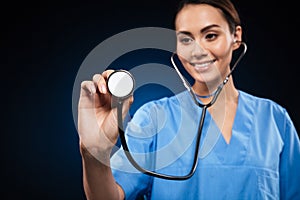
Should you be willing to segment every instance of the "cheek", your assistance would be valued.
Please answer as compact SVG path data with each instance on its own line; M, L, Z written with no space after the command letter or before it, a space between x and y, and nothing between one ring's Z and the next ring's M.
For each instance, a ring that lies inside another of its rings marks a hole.
M203 54L211 58L215 58L221 62L225 64L226 62L226 65L231 58L231 54L232 48L230 48L230 42L224 42L224 39L223 42L211 43L206 44L205 47L202 48L198 46L194 46L197 44L182 45L184 44L178 43L176 45L176 50L177 54L181 57L181 61L187 62L193 60L193 52L196 51L200 54L199 52L203 51Z
M183 57L179 54L178 53L178 57L185 70L190 74L194 73L193 72L193 68L189 63L189 61L185 58L187 57Z
M176 49L177 54L183 59L188 60L192 59L191 58L192 53L193 49L192 45L188 45L187 47L187 45L177 44Z
M214 46L210 48L211 51L217 58L222 59L228 56L230 52L230 49L228 44L224 43L218 43L220 44L215 44Z
M179 53L178 56L178 57L181 63L186 70L189 71L189 66L190 68L188 60L180 55Z
M220 42L214 45L214 50L213 50L216 55L221 59L225 59L225 60L229 57L230 57L232 50L232 43L230 38L226 39L224 39L223 42Z

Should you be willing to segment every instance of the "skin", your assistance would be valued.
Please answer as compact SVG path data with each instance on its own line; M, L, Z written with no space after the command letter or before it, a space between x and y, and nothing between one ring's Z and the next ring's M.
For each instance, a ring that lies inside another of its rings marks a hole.
M212 92L208 91L210 90L214 91L220 83L226 76L230 70L229 64L231 60L232 51L238 46L232 42L235 40L240 40L241 28L237 26L237 31L238 37L230 33L228 23L223 17L220 10L217 9L208 5L201 4L199 5L186 5L178 14L175 22L177 38L177 53L179 54L181 62L189 73L196 81L193 87L194 91L201 95L206 95ZM215 61L204 67L194 67L191 63L196 64L194 63L201 64L210 61Z
M92 80L88 81L83 81L81 85L81 90L78 108L78 128L80 143L80 150L82 158L83 170L83 185L87 199L124 199L124 193L120 186L115 183L110 167L110 160L109 160L112 149L117 141L118 133L118 129L116 115L116 108L111 108L111 95L107 92L106 83L107 79L112 72L112 70L108 70L100 74L95 74ZM123 111L124 115L126 114L134 98L130 98L124 102Z
M112 108L111 103L111 95L107 92L106 83L108 76L114 71L108 70L100 74L95 74L92 80L83 81L81 85L81 90L78 108L78 128L83 168L83 181L85 193L88 199L124 199L124 193L120 186L115 183L110 167L110 154L118 138L118 132L116 114L116 108ZM235 33L230 33L228 25L226 21L223 17L220 10L207 5L202 4L200 5L187 5L179 12L175 21L177 37L177 52L185 68L196 81L192 88L197 94L204 95L211 93L222 81L230 71L229 65L231 58L232 51L239 47L239 43L233 43L234 39L241 40L241 27L238 26ZM222 131L225 141L230 142L232 126L238 101L238 94L231 77L223 89L217 101L209 110L217 124ZM133 96L124 102L123 111L124 116L128 111L130 106L133 101ZM214 62L204 67L195 67L190 63L194 63L200 64L207 61L212 61ZM208 99L200 99L205 103Z

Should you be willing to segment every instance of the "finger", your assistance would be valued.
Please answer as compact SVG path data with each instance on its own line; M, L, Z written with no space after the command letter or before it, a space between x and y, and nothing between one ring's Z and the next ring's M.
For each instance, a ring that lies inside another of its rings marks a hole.
M103 91L104 92L106 93L108 91L107 84L108 77L115 71L113 70L107 70L103 72L102 75L103 79L100 80L101 88ZM103 80L104 78L104 82Z
M97 74L93 75L93 82L95 86L100 92L101 93L106 94L107 90L106 85L106 81L104 77L100 74Z
M94 108L95 104L94 103L94 97L96 92L96 88L93 82L94 81L82 81L81 83L80 96L78 104L78 108Z
M106 81L108 78L115 70L107 70L103 72L102 75L105 79Z
M122 114L123 118L125 117L129 110L131 105L132 105L132 104L134 100L134 98L132 94L130 97L126 99L123 103L123 107Z
M113 70L107 70L105 71L101 74L95 74L93 77L93 81L97 88L99 89L100 93L106 94L107 92L107 80L110 74L111 74L115 71Z
M134 96L132 94L129 98L129 105L131 106L134 101Z
M81 84L81 90L82 94L92 94L96 93L96 88L93 82L91 81L82 81Z

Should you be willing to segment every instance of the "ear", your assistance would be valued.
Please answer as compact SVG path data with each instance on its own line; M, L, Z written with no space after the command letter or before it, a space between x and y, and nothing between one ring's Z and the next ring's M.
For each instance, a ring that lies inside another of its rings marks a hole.
M234 43L233 46L234 50L239 48L240 44L240 43L242 40L242 27L238 25L237 27L236 25L234 36L234 40L233 38Z

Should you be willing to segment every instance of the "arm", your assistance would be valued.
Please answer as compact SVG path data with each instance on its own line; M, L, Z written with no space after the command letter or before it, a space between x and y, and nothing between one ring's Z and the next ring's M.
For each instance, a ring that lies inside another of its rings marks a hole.
M299 171L300 167L300 146L299 137L293 124L290 118L287 114L284 134L284 145L283 150L281 154L280 171L280 191L281 199L300 199L300 190L299 192L300 184L300 175Z
M93 81L83 81L81 85L80 97L78 107L78 130L80 142L80 150L82 158L83 170L83 182L85 194L88 199L124 199L124 193L121 188L121 187L116 184L110 168L110 158L111 152L118 138L118 129L116 115L116 108L112 105L111 96L107 91L106 84L107 77L114 71L110 70L100 74L93 75ZM131 98L124 102L123 116L125 116L133 99Z
M84 189L87 199L124 199L124 193L120 186L116 183L112 175L112 173L108 163L104 163L100 162L82 145L81 150L83 170L83 183Z

